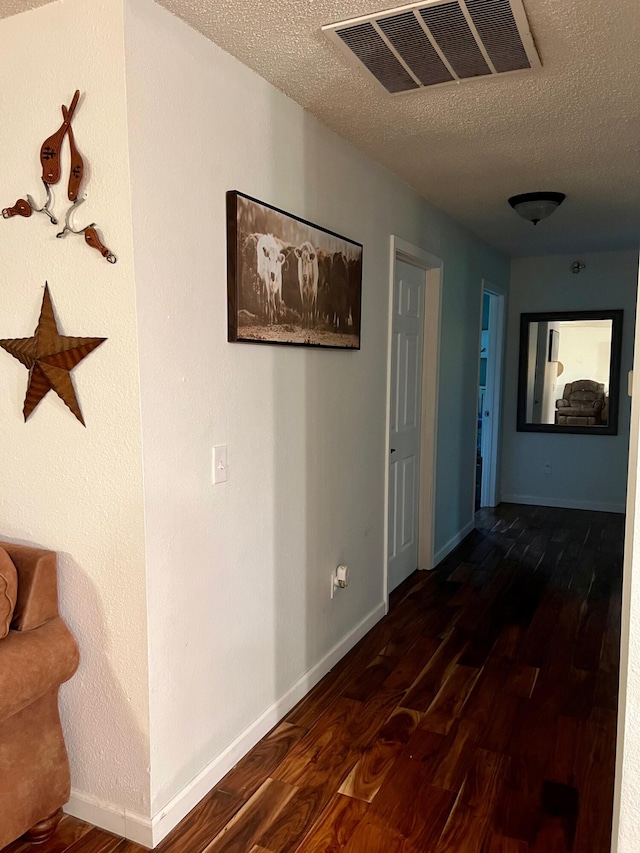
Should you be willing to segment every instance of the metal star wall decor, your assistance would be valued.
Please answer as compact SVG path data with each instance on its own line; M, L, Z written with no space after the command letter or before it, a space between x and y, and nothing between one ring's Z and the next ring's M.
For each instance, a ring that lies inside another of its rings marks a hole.
M87 338L63 336L59 334L54 314L48 283L46 283L39 321L33 336L29 338L10 339L0 340L0 346L24 365L30 371L23 411L25 422L40 402L50 390L54 390L80 422L85 425L70 374L71 370L90 353L106 340L105 338Z

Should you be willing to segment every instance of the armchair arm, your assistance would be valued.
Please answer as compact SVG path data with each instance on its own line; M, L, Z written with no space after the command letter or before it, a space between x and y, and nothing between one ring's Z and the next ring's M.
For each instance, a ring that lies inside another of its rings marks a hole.
M564 399L560 399L556 400L556 408L564 408L569 407L569 401L568 401Z
M55 552L1 541L0 545L9 555L16 568L18 575L18 596L11 625L14 630L26 631L37 627L58 615L57 580L57 564Z
M599 412L600 410L601 412L604 407L604 401L602 400L595 400L593 404L593 410Z
M49 691L58 687L72 676L78 667L79 659L78 647L68 628L59 616L39 627L28 631L10 631L8 636L0 642L0 723L29 705Z

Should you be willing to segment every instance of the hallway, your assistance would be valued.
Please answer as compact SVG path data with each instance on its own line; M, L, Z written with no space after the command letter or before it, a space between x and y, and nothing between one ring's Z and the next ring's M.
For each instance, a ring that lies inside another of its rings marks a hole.
M505 504L476 514L477 528L433 573L414 573L392 596L390 614L237 766L156 849L163 853L327 853L607 853L610 847L616 720L624 517L612 514ZM53 840L37 849L43 853L140 853L145 849L66 817ZM2 853L24 853L32 847L15 843Z

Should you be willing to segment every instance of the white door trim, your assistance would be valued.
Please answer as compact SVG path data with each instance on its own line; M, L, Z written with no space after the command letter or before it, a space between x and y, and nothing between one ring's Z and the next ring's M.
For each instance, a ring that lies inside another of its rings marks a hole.
M637 812L638 774L638 714L634 695L638 690L633 677L638 667L639 656L637 640L632 643L631 639L638 633L638 604L640 597L635 573L640 545L638 522L640 515L638 480L640 456L640 366L637 361L640 354L640 298L636 302L635 335L632 375L629 382L632 401L631 408L628 470L622 586L620 663L612 829L611 853L627 853L636 847L638 828Z
M437 416L440 349L440 326L442 291L442 261L436 258L437 264L426 271L425 320L423 344L422 419L419 494L419 518L418 569L427 570L434 568L435 532L435 495L437 444Z
M421 409L422 413L421 429L418 530L418 568L431 569L434 565L434 527L438 392L443 263L441 259L393 235L390 241L390 258L389 317L387 351L387 388L385 436L384 515L385 520L383 542L384 587L383 593L388 611L388 540L391 377L393 302L396 259L425 270L425 300L423 348L422 393Z
M489 440L484 440L485 424L483 419L483 446L489 451L483 460L481 491L481 506L495 507L500 501L498 484L499 450L504 345L505 341L505 296L483 278L481 290L481 307L486 292L492 297L491 309L489 316L489 330L488 341L489 359L487 365L487 383L485 397L485 406L491 413L489 424ZM485 459L489 461L485 467Z

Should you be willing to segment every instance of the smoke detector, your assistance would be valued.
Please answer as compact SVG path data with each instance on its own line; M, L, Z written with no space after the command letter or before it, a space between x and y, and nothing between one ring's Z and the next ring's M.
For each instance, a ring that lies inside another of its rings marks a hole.
M416 92L426 87L458 83L494 75L531 71L541 65L521 0L425 0L397 8L324 26L322 29L359 68L365 68L389 94Z

